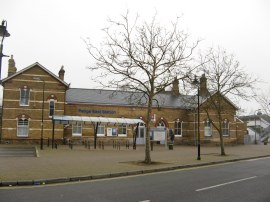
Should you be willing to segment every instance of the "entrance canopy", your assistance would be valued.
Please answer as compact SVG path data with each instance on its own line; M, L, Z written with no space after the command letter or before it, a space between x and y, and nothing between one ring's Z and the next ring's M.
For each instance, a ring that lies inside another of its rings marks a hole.
M59 116L55 115L52 117L52 121L57 124L70 124L75 123L92 124L90 123L94 124L98 123L99 124L116 124L123 125L121 124L127 125L131 125L141 123L145 124L144 123L144 121L140 119L119 118L100 117L96 117L80 116Z

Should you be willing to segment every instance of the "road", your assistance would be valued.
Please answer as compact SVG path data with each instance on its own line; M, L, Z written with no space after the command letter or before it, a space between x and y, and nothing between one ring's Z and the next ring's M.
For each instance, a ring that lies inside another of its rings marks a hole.
M123 201L140 202L173 201L212 202L233 201L242 202L266 202L270 201L270 158L259 159L230 163L220 165L201 167L197 168L150 174L141 175L129 177L73 183L53 185L49 185L32 187L12 187L0 188L0 201L6 202L13 201L23 201L27 202L36 201L44 202L51 201L94 201L98 202L115 201L119 202Z

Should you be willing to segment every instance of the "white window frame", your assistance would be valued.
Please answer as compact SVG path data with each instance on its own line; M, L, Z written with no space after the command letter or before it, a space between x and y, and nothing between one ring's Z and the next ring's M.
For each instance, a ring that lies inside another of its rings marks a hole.
M174 123L174 131L175 137L182 137L182 133L183 121L181 121L181 123L178 118ZM181 134L177 134L176 131L176 130L181 132L179 133ZM180 123L180 128L178 128L179 125L178 124ZM176 125L177 127L177 128L175 127Z
M20 106L29 106L30 100L30 88L29 88L26 86L22 87L24 88L20 88L20 101L19 102ZM27 97L22 97L22 91L24 91L28 92L28 97L26 96ZM23 100L26 100L26 102L23 102Z
M137 135L136 138L145 138L145 133L146 129L145 131L146 127L145 129L145 124L141 123L139 123L138 134L135 135Z
M166 128L166 125L163 119L162 119L158 122L158 126L156 127L161 128Z
M105 125L98 125L97 136L102 137L106 136L105 135ZM102 131L103 129L103 133L99 133L101 129Z
M230 129L229 131L230 127L229 124L230 126L230 121L229 123L228 119L224 119L222 125L222 132L223 136L228 137L230 134ZM223 132L227 131L226 132L226 133Z
M118 126L118 131L117 129L118 133L118 136L121 137L127 137L127 125L123 124L122 124ZM125 133L123 133L124 130Z
M72 126L72 136L75 137L81 137L82 135L82 123L73 123Z
M211 120L207 119L204 121L204 136L207 137L211 137L212 135L212 125Z
M55 113L55 102L57 102L53 99L50 99L49 102L49 107L48 105L49 109L49 117L51 118ZM53 114L51 114L51 103L53 103Z
M18 118L17 121L17 137L28 137L29 135L29 119L25 118ZM18 124L20 123L20 122L21 120L23 124ZM25 121L27 121L27 124L25 124L24 125Z

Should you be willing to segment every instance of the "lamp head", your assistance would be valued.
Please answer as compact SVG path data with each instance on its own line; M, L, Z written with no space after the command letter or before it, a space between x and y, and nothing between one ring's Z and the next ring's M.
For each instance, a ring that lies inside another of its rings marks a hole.
M4 38L5 37L9 37L10 35L7 30L7 22L4 20L3 20L0 26L0 36Z
M198 86L199 84L199 82L196 75L195 75L194 79L192 83L193 85Z
M259 109L257 113L258 116L262 115L261 109Z

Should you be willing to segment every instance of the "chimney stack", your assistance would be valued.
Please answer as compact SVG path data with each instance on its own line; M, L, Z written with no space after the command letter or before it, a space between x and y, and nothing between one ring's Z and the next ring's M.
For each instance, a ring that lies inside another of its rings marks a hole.
M59 78L64 81L64 76L65 72L64 67L62 64L60 71L59 69L59 73L57 74L59 74Z
M172 92L174 96L179 96L180 95L179 88L179 82L177 78L178 77L175 77L173 83L171 84L173 84L172 88Z
M206 97L208 94L207 84L207 80L205 76L205 74L202 74L201 78L200 79L200 96Z
M8 77L16 73L17 69L15 66L15 62L13 58L13 55L11 55L11 57L8 61Z

